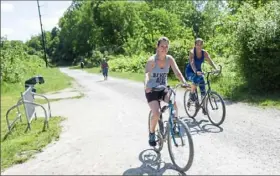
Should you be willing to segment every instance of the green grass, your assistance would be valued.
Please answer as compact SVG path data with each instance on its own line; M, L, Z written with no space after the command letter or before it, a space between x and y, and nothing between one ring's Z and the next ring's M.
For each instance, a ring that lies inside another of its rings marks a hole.
M36 84L35 86L37 93L41 94L43 93L60 90L71 86L72 84L73 78L69 77L63 73L60 72L58 68L43 68L45 69L41 69L38 73L44 77L45 83L43 84ZM20 92L21 92L25 91L24 82L20 82L22 83L12 84L7 84L5 83L1 84L1 94L9 95L13 95L20 96ZM26 80L32 77L30 76L25 76L25 80Z
M237 91L233 93L230 97L225 95L222 88L218 85L213 84L213 89L214 89L220 93L223 97L229 100L236 102L242 102L261 107L271 107L275 108L280 109L280 93L276 94L268 94L266 95L254 94L242 91ZM109 71L109 76L133 80L136 81L143 82L144 80L144 75L140 73L129 73L113 72ZM86 68L82 69L90 73L94 73L101 74L100 69L95 67L93 68ZM176 85L174 84L178 83L177 79L170 79L169 77L168 81L171 86ZM80 67L78 66L74 66L70 68L73 69L80 69ZM228 81L226 80L225 80L223 81ZM231 83L227 83L227 84L229 84ZM225 84L226 84L226 83L222 83Z
M234 98L233 100L235 101L239 101L248 103L254 105L256 105L262 107L273 107L279 109L280 109L280 93L262 94L264 95L250 93L242 92L238 92Z
M59 139L59 135L61 130L60 122L65 118L59 117L52 117L49 121L49 127L46 131L42 131L43 127L43 123L44 119L42 117L32 121L31 130L26 133L24 132L26 128L26 121L24 117L22 117L22 122L16 123L13 129L11 134L7 135L6 140L4 135L1 140L1 172L6 168L14 164L22 163L26 161L31 157L38 152L41 152L44 147L48 144L55 140Z
M61 117L54 117L50 118L49 123L49 129L43 132L43 120L45 119L39 117L37 120L33 120L31 126L32 130L25 133L25 130L27 126L27 122L24 111L23 106L20 106L20 111L22 115L22 122L18 121L10 134L8 135L7 125L5 116L7 111L11 106L15 105L20 97L20 92L24 91L24 83L12 84L4 84L4 82L1 86L1 172L4 169L9 167L14 164L21 163L27 160L37 152L42 150L43 146L44 147L55 139L58 139L61 129L60 122L64 119ZM40 85L35 85L38 94L42 94L47 92L51 92L61 90L70 87L72 84L73 79L62 73L56 68L46 68L41 70L39 74L43 76L45 80L45 83ZM8 119L13 120L16 114L16 110L13 110L10 114ZM36 102L42 103L46 103L46 100L41 100L37 99Z

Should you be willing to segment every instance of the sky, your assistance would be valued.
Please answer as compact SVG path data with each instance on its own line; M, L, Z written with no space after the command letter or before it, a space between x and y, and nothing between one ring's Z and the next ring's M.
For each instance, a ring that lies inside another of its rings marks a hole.
M42 34L41 33L40 21L39 16L37 2L36 0L30 1L5 1L1 0L1 36L7 35L8 40L21 40L25 42L30 39L32 35ZM58 24L59 18L63 16L63 14L70 5L72 1L43 1L39 0L40 9L42 17L41 18L44 30L50 30Z

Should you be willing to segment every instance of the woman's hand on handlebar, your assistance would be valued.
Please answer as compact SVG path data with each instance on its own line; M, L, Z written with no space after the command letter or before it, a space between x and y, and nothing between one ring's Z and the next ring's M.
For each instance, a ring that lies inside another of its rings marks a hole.
M200 76L204 74L203 72L199 71L198 72L197 70L196 75Z
M186 81L184 82L180 85L182 88L189 88L190 87L190 83L189 85Z

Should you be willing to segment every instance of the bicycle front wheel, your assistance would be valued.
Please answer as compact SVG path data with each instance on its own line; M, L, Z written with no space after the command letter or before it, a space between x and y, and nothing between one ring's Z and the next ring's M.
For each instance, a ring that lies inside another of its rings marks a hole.
M213 125L217 126L221 125L224 121L225 119L226 111L225 104L223 99L217 92L211 91L208 95L206 101L206 105L207 115L210 121ZM222 110L221 111L219 114L218 110Z
M189 117L194 119L194 118L197 114L198 113L196 102L190 100L189 96L190 97L189 93L190 95L190 90L186 90L184 94L184 107L185 111ZM197 93L195 96L197 97Z
M169 124L168 127L169 130L168 135L168 148L169 154L173 164L174 164L179 171L184 172L188 170L191 166L193 162L194 154L194 149L193 140L188 127L185 122L184 123L181 119L177 119L174 123L172 128L171 129Z

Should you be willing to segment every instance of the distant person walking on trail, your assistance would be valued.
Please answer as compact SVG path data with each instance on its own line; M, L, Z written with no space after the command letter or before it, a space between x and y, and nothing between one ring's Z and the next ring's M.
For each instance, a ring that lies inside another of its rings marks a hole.
M80 57L82 58L79 60L81 60L80 65L83 70L84 66L84 58Z
M104 80L107 80L108 74L108 69L109 67L107 62L105 58L104 57L101 63L101 67L104 78Z

